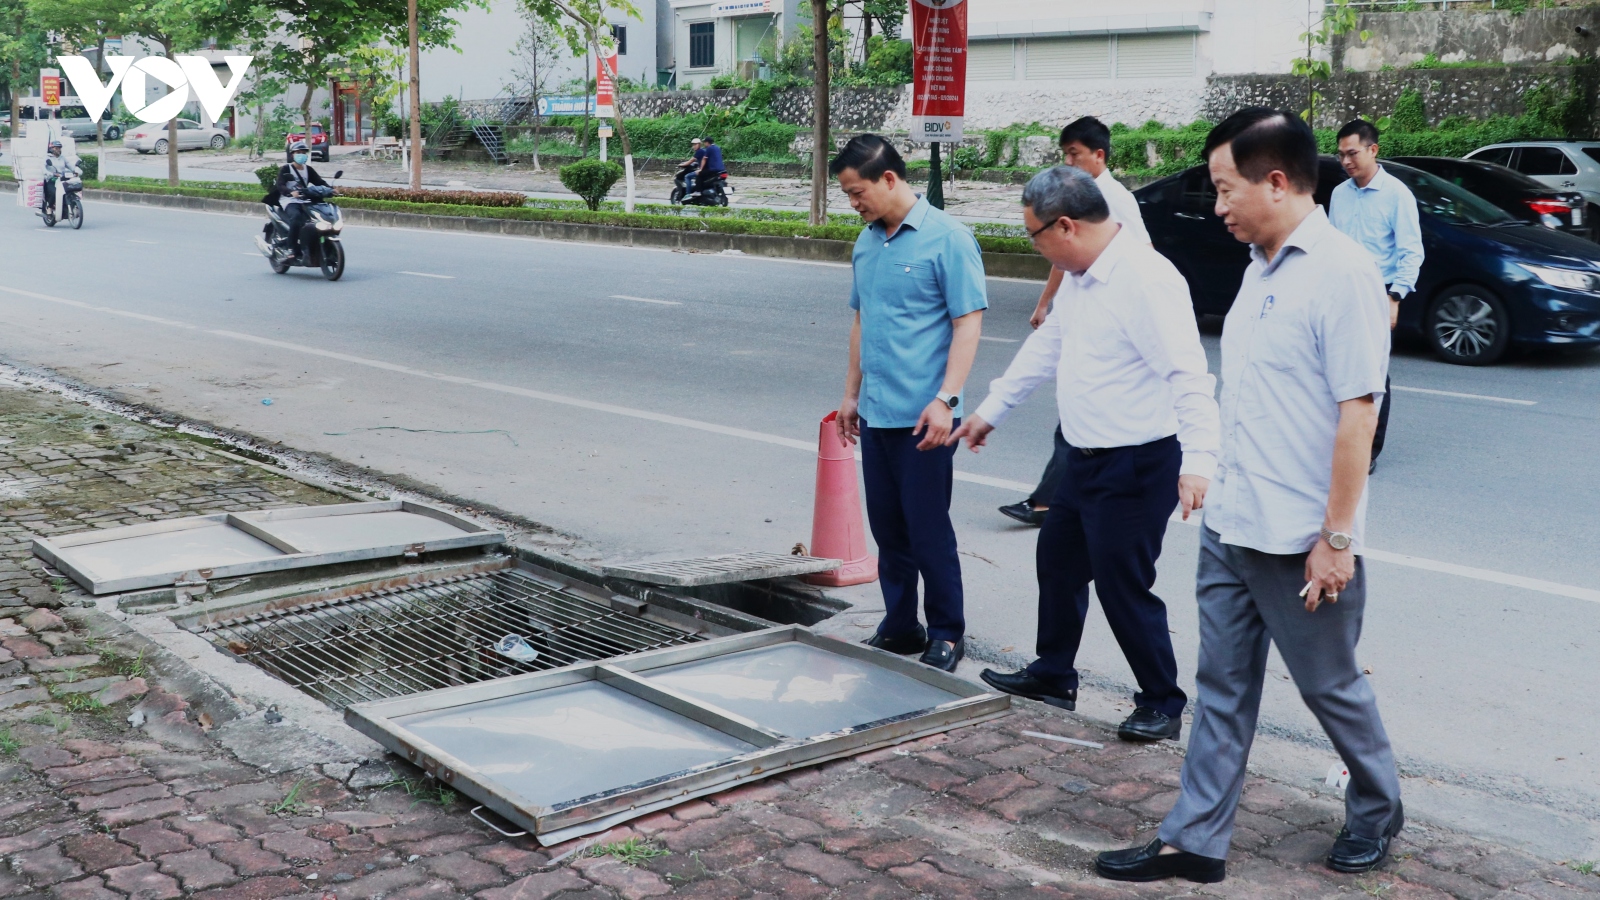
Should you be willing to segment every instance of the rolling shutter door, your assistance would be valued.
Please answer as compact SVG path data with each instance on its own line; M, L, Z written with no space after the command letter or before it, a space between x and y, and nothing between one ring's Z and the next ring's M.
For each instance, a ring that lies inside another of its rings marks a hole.
M1110 76L1110 39L1106 37L1088 37L1084 38L1054 38L1029 40L1027 44L1026 76L1029 80L1103 78Z
M1187 33L1179 34L1127 35L1117 37L1117 54L1116 73L1119 78L1175 77L1192 76L1195 70L1195 35Z
M969 81L985 81L1014 80L1015 41L1010 40L1000 41L979 41L970 43L967 52L967 77Z

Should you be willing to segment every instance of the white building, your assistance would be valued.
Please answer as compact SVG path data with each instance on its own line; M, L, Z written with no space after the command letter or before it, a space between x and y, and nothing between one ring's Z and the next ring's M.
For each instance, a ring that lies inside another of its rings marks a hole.
M675 76L676 86L702 87L716 75L741 73L750 78L764 61L763 55L781 46L788 36L794 34L803 14L809 22L809 3L805 0L659 0L664 20L671 16L672 42L660 54L659 67Z
M1208 75L1257 72L1288 72L1291 60L1304 52L1298 36L1307 30L1308 9L1321 16L1322 0L1121 0L1112 10L1101 0L969 0L966 127L982 129L1029 122L1059 123L1087 114L1134 127L1152 118L1174 126L1198 119Z

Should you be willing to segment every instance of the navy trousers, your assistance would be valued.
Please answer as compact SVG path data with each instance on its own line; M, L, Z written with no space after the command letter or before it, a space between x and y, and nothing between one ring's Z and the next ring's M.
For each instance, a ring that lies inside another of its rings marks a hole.
M918 623L918 585L920 576L928 632L931 639L958 642L964 634L964 602L956 539L949 513L951 500L955 446L919 451L916 446L922 438L913 434L911 428L873 428L861 422L861 445L867 518L879 551L878 572L886 613L879 632L893 638L916 630Z
M1028 667L1029 673L1063 690L1077 690L1079 676L1074 664L1088 610L1089 585L1092 580L1107 620L1140 687L1134 702L1177 718L1188 699L1177 683L1177 669L1163 601L1152 591L1166 527L1178 500L1177 487L1182 455L1176 435L1143 445L1092 451L1074 449L1068 452L1062 481L1039 533L1036 561L1040 593L1037 660Z
M1028 500L1031 505L1048 507L1058 490L1065 470L1067 456L1071 451L1071 447L1066 441L1059 425L1055 431L1052 455L1035 490Z

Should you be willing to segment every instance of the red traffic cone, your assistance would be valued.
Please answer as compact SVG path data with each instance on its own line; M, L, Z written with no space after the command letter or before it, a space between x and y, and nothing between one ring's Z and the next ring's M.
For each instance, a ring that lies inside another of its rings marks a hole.
M868 554L854 455L850 446L839 437L835 424L837 410L822 419L819 431L819 447L811 556L843 559L845 564L835 570L803 576L811 584L835 587L873 582L878 578L876 558Z

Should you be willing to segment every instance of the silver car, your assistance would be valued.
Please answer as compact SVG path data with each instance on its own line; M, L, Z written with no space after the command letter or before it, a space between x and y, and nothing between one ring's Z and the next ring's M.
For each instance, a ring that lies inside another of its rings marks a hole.
M195 121L187 119L177 119L178 150L205 149L221 150L226 147L229 139L227 131L221 128L204 126ZM131 127L124 137L123 146L136 150L142 154L148 153L165 154L168 149L168 132L166 123L153 125L141 124Z
M1600 142L1573 140L1557 141L1518 141L1491 145L1473 151L1465 157L1511 168L1555 189L1581 192L1590 204L1600 204Z

